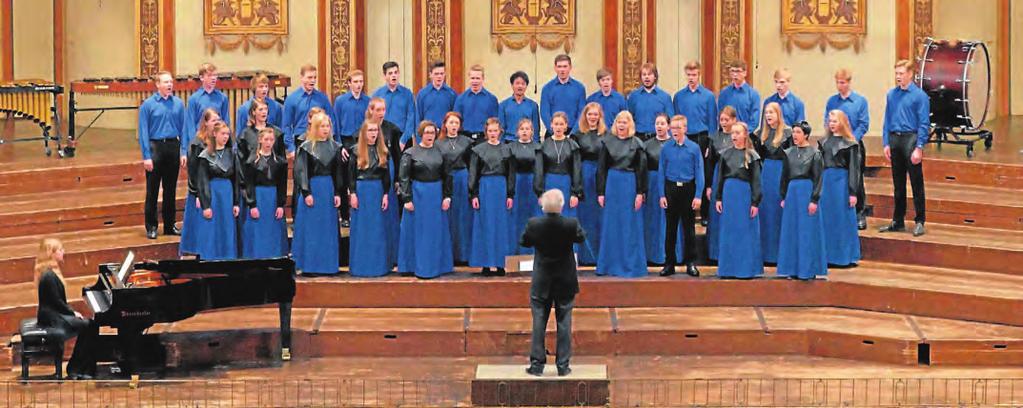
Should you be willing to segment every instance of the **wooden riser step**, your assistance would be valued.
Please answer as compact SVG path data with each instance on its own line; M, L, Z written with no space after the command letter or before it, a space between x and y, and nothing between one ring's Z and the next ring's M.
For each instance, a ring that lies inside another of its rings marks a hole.
M923 236L914 238L910 233L914 226L911 218L906 220L907 232L895 233L879 233L878 228L889 223L891 220L872 218L868 220L868 228L860 234L863 258L874 261L915 265L919 265L1010 274L1023 275L1023 231L988 229L926 222L927 233Z
M959 184L934 182L925 185L926 199L926 214L928 222L998 229L1023 230L1023 193L1017 190L1000 188L969 186ZM873 217L890 219L894 209L894 200L892 182L890 178L875 178L866 178L867 203L873 207ZM912 191L907 182L907 220L912 220L916 214L912 201Z

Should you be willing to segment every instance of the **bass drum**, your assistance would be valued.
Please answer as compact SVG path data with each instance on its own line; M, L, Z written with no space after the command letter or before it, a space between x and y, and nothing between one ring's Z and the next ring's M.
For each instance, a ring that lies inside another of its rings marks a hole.
M986 120L990 98L990 59L986 45L979 41L953 41L928 38L925 42L919 62L917 84L930 96L931 120L934 127L973 130L981 128Z

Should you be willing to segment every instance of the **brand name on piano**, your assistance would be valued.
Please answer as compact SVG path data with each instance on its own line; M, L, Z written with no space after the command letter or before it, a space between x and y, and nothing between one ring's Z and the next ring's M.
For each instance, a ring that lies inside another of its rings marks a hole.
M142 317L149 316L151 313L148 311L143 310L141 311L121 311L121 317Z

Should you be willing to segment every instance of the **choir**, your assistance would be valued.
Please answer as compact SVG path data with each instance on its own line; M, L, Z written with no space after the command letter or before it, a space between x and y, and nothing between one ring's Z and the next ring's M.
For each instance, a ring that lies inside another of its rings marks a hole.
M502 276L506 256L533 253L518 242L528 219L541 214L538 197L551 188L564 194L563 214L578 218L587 238L575 247L580 265L595 265L598 276L645 277L649 265L662 265L661 276L673 275L677 265L685 265L687 275L699 276L695 222L706 225L706 258L718 263L718 277L746 279L762 275L765 265L777 265L778 275L804 280L826 275L828 267L854 265L861 259L857 228L862 229L864 136L870 125L866 99L851 90L851 73L843 68L834 74L838 93L827 101L825 135L813 144L802 101L790 89L791 74L783 68L774 73L776 92L761 104L759 93L746 81L746 66L740 61L729 65L730 83L717 97L700 83L700 63L685 64L686 86L673 95L657 86L658 70L652 63L641 67L641 86L624 97L613 88L613 74L605 68L596 73L600 89L585 98L585 86L571 77L571 59L563 54L555 59L556 76L544 86L539 105L524 95L531 79L521 70L510 76L512 96L501 102L484 87L484 68L476 64L469 69L467 89L459 95L447 85L443 61L429 65L429 83L415 95L398 82L398 63L384 63L385 85L368 96L362 71L348 72L345 91L332 103L316 86L316 67L302 66L299 87L281 104L267 97L268 79L258 74L252 81L253 97L239 108L237 130L230 130L224 95L216 89L216 67L204 63L199 71L203 86L190 97L187 109L172 94L165 73L158 76L157 93L140 108L140 143L151 185L171 176L164 158L158 171L148 158L171 148L179 151L189 179L179 254L216 259L292 256L303 274L334 275L345 257L352 276L379 277L394 271L427 279L450 273L456 264L480 267L483 276ZM918 89L900 84L888 97L894 113L886 116L885 130L892 133L891 157L899 156L902 171L918 178L920 156L916 116L924 113ZM348 257L338 253L344 208L351 208ZM147 186L147 234L155 238L155 201L156 189ZM295 234L289 246L285 211L290 179ZM902 230L902 219L897 219L885 230ZM922 203L916 214L922 234ZM295 167L289 179L289 160Z

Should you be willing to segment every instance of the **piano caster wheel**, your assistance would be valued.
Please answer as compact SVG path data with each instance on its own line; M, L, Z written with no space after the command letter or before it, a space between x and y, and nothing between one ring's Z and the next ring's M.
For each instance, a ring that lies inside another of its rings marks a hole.
M290 361L291 359L291 355L290 348L283 348L282 351L282 356L281 354L282 361Z
M130 380L128 385L130 389L137 389L139 384L139 375L135 374L137 375L132 375L130 376Z

